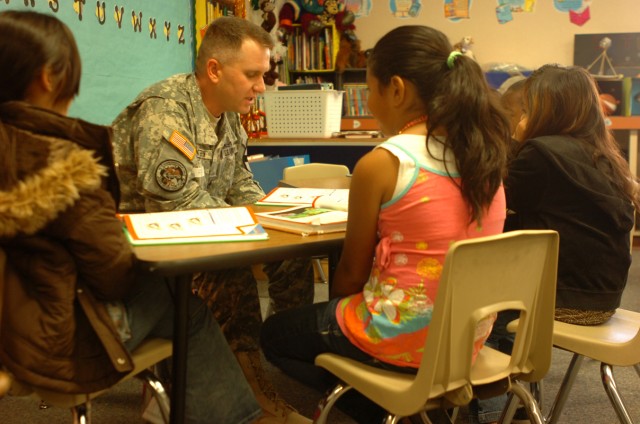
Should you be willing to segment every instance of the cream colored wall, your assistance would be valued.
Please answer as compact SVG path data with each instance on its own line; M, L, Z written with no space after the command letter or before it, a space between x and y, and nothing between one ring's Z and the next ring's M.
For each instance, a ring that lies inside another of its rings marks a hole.
M582 27L572 24L567 13L557 11L553 5L553 0L537 0L534 13L515 13L512 21L505 24L499 24L496 19L495 8L498 2L494 0L473 0L470 13L471 19L452 22L443 17L443 0L422 0L422 10L417 18L393 18L390 13L388 0L372 0L373 4L370 15L356 19L356 33L361 40L363 49L373 47L377 39L396 26L415 24L427 25L443 31L450 39L453 45L467 35L471 35L474 39L473 52L481 65L499 62L513 63L532 69L547 63L573 64L573 52L574 34L633 32L640 32L640 0L593 0L591 7L591 19Z

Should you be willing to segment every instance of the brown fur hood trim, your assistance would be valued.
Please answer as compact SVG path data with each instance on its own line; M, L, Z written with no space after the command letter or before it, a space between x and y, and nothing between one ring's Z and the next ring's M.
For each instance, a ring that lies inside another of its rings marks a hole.
M10 190L0 192L0 238L10 238L20 234L31 235L42 229L62 212L75 203L83 191L96 190L101 184L101 178L107 174L107 169L94 158L91 151L82 149L67 141L51 138L47 138L50 148L50 155L46 166L21 181Z

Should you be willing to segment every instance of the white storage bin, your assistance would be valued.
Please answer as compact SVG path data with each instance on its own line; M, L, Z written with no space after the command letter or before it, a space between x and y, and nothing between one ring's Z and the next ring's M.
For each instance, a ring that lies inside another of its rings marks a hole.
M281 91L264 91L265 108L267 132L270 138L330 138L332 133L340 131L343 91L331 90L285 90Z

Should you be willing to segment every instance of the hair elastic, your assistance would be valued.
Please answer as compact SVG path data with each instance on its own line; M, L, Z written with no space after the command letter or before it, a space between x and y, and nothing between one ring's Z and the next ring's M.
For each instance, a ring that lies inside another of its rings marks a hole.
M452 69L454 65L455 61L455 59L458 55L459 56L464 54L459 51L452 51L449 55L446 62L449 69Z

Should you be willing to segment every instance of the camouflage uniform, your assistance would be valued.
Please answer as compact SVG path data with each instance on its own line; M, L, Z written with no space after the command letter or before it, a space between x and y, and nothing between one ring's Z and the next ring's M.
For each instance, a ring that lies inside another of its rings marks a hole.
M114 153L121 189L120 211L162 211L252 204L265 195L263 190L253 177L245 162L247 137L237 113L228 112L215 119L205 108L194 74L179 74L151 86L143 91L113 122L114 138ZM247 267L199 274L194 277L193 288L207 301L223 329L233 350L257 350L261 317L256 282L251 270ZM269 277L269 292L272 293L276 310L311 302L313 298L313 270L310 259L297 259L266 265L265 271Z

